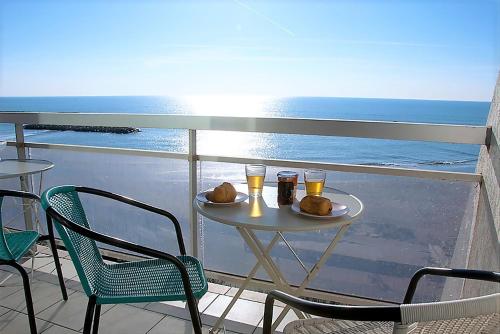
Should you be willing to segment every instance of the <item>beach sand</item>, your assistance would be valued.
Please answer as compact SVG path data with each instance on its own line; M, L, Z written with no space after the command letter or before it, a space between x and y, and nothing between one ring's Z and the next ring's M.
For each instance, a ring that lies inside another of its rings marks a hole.
M471 219L471 204L468 199L475 186L471 183L427 180L414 178L332 172L328 172L327 185L353 194L363 201L365 208L362 218L354 223L311 286L315 288L385 300L401 301L409 279L415 270L424 266L448 266L455 250L455 244L462 222ZM122 194L165 209L173 213L182 223L185 244L190 245L188 214L191 203L188 197L188 161L123 155L36 149L32 149L30 157L51 160L56 166L45 174L43 187L65 184L73 184L99 188ZM108 201L96 201L85 195L83 202L92 226L95 230L172 253L178 252L173 226L159 216ZM255 263L255 258L234 228L222 225L205 219L201 226L201 255L205 268L245 275ZM313 265L334 235L334 229L317 232L285 234L307 265ZM202 162L200 190L217 185L223 181L244 182L244 165ZM296 263L284 245L278 245L271 254L287 278L296 283L303 279L305 273ZM416 300L437 300L442 296L443 280L426 280L417 293ZM19 189L18 179L0 180L2 188ZM287 168L268 168L266 180L274 182L276 172ZM267 243L272 236L269 232L258 234ZM9 147L3 156L15 157L15 150ZM6 211L13 211L13 203L6 203Z

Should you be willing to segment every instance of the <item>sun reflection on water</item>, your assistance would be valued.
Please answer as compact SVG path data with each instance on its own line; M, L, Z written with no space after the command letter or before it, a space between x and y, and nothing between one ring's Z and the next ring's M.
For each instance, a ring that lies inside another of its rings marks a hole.
M213 95L200 95L185 97L184 102L190 114L205 116L260 117L270 117L277 116L275 105L276 101L269 97L261 96L235 96ZM272 140L272 135L260 133L224 131L199 131L198 150L199 154L216 155L222 155L240 157L267 157L274 151L275 145Z

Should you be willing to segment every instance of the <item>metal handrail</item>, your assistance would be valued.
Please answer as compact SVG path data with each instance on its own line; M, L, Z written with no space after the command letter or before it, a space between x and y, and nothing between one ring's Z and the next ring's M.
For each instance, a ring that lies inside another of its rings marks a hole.
M74 125L99 126L178 129L252 132L332 136L370 138L400 140L442 142L486 145L488 141L488 127L482 126L443 124L351 120L325 119L244 117L204 116L157 114L79 113L27 112L0 112L0 122L6 123L25 124Z

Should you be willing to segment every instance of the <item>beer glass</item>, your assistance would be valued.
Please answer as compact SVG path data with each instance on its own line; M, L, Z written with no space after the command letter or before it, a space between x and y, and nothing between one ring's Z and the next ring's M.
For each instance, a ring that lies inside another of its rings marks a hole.
M246 174L247 181L248 185L249 196L257 197L262 196L262 192L263 188L265 175L266 171L266 166L261 164L250 164L245 166Z
M309 169L304 172L304 178L306 189L307 195L317 196L321 196L325 182L326 177L326 173L324 170L316 169Z

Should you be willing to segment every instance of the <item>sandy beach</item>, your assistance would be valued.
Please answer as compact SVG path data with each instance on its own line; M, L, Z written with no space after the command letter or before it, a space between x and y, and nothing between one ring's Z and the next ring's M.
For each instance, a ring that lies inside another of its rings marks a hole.
M452 257L461 223L470 212L468 201L473 185L460 182L439 181L402 177L330 172L327 176L327 185L353 194L362 200L365 206L363 217L354 223L334 253L311 286L315 288L385 300L400 301L412 272L423 266L448 266ZM177 217L182 224L185 242L189 245L188 211L191 203L188 198L188 161L109 154L33 149L30 157L51 160L56 166L45 174L43 187L65 184L74 184L100 188L132 197L170 211ZM91 196L83 198L89 219L95 230L173 253L178 250L173 227L158 216L106 201L92 201ZM205 268L245 275L255 263L255 258L234 229L205 219L201 225L201 255ZM290 233L286 236L307 265L313 265L334 234L334 229L309 233ZM244 169L242 165L203 162L201 166L200 191L224 181L244 182ZM293 282L301 282L305 273L294 261L284 245L277 245L272 254L285 276ZM417 293L417 300L433 300L441 297L443 281L428 280ZM268 168L266 180L274 182L276 172L288 168ZM19 180L1 180L4 188L19 188ZM2 156L15 157L15 151L9 147ZM272 234L260 233L262 240L268 242ZM6 203L6 210L13 210L13 203Z

